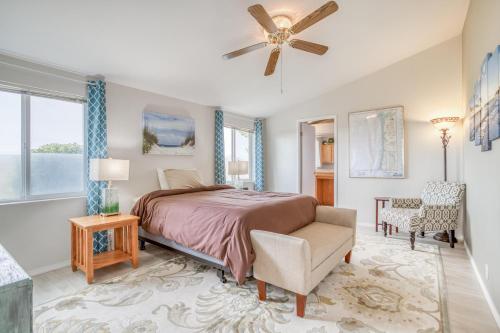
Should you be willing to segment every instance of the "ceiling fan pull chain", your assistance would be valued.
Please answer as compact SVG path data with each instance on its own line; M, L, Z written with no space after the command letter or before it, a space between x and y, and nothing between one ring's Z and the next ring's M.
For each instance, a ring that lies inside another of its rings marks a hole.
M280 73L281 85L280 89L281 93L282 96L283 94L283 64L284 52L280 52L282 53L282 56L280 60ZM284 50L280 45L280 47L282 51Z

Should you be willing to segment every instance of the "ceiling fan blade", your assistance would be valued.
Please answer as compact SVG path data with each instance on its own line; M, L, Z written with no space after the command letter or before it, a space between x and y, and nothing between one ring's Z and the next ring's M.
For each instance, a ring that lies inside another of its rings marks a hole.
M277 31L278 29L274 22L262 5L258 4L251 6L248 9L249 12L258 22L268 33L273 33Z
M256 50L267 46L269 44L266 42L262 42L257 44L255 44L238 50L222 55L223 59L228 60L242 55Z
M314 24L325 18L338 10L338 4L334 1L329 1L324 5L319 8L295 24L289 29L292 34L297 34Z
M272 75L274 72L277 62L279 58L280 53L280 49L281 48L277 47L272 50L272 51L269 58L264 75L267 76Z
M327 52L328 48L327 46L310 42L297 39L294 39L289 42L289 45L293 48L302 50L308 52L313 53L318 55L322 55Z

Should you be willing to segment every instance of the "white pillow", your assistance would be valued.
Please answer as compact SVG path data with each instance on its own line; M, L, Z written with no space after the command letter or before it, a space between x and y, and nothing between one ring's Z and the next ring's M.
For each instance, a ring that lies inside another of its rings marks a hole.
M160 168L156 168L158 179L161 191L162 190L166 190L170 189L164 173L165 170Z
M163 172L169 188L170 189L179 189L196 188L203 187L204 185L199 174L198 174L197 170L193 169L189 170L183 169L167 169Z

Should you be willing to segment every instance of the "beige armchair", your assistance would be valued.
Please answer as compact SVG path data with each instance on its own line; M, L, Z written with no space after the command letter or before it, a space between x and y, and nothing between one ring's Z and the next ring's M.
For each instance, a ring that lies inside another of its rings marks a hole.
M253 266L253 273L257 281L260 301L266 300L266 283L291 291L296 293L297 315L303 317L305 312L306 299L310 291L318 285L321 281L343 258L349 263L352 249L355 244L356 232L356 210L336 208L325 206L318 206L316 210L316 218L314 222L288 235L258 230L251 231L251 236L253 248L256 254L256 259Z

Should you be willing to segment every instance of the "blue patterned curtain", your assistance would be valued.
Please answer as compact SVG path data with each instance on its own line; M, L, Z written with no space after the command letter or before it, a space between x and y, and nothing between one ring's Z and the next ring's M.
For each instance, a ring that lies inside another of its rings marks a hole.
M89 173L90 159L97 158L107 158L107 136L105 94L105 82L100 79L95 81L88 81L88 89L87 104L88 112L87 135L87 143L88 171ZM87 173L87 215L93 215L98 214L100 205L101 195L101 189L106 187L106 182L101 182L91 181ZM103 231L94 233L94 253L99 253L107 250L108 244L108 240L107 231Z
M224 124L223 111L217 110L215 112L215 184L225 184L226 182L225 176L224 139Z
M263 134L263 119L256 119L254 125L255 123L255 191L264 191L264 184L265 186L264 177L264 157Z

